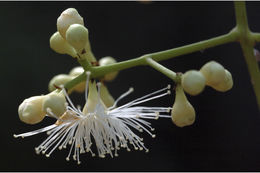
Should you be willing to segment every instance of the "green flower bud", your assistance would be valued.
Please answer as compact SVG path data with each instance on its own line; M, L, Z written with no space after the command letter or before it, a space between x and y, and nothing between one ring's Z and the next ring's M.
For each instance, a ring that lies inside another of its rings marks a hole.
M66 99L62 92L58 93L55 91L47 95L46 96L43 100L43 104L42 107L43 111L47 114L49 114L49 109L55 116L59 117L63 115L63 114L66 110Z
M35 124L40 122L44 119L45 115L45 114L42 110L42 103L45 96L34 96L24 100L19 106L18 111L19 117L22 122L29 124Z
M184 90L186 92L191 95L197 95L203 91L205 87L205 78L202 74L201 72L194 70L189 70L182 75L182 79L181 83Z
M64 74L60 74L55 76L50 80L49 85L48 87L50 92L54 91L56 89L55 86L55 85L59 87L59 86L63 85L67 82L68 82L74 78L74 77Z
M77 54L73 47L68 44L66 40L62 38L59 32L56 32L51 36L50 41L50 45L51 49L52 49L56 52L62 54L67 54L75 58L76 56L77 58Z
M78 11L74 8L69 8L67 9L61 13L57 20L57 29L62 37L65 39L66 39L66 32L70 25L75 24L85 25L84 24L83 18L79 15Z
M229 71L225 69L225 76L222 81L218 84L212 87L218 91L223 92L225 92L229 90L233 87L233 81L231 73Z
M100 96L102 100L106 106L106 107L110 107L113 106L113 105L115 101L113 97L111 95L106 86L102 83L100 87Z
M83 73L84 71L83 67L81 66L76 66L78 67L74 67L69 73L70 76L77 76Z
M89 42L88 33L88 29L83 26L84 25L77 24L73 24L71 25L70 25L66 32L66 39L71 46L75 48L75 49L79 54L83 54L85 50L85 48Z
M175 100L171 113L172 120L174 124L179 127L183 127L186 126L191 125L194 123L195 119L195 111L193 107L189 102L186 97L184 92L181 86L179 84L176 88L176 93Z
M204 76L206 80L206 83L207 85L212 87L219 84L223 79L225 76L225 71L224 67L220 64L214 61L211 61L207 63L200 69L200 71Z
M108 57L104 57L99 60L99 65L102 66L108 65L116 63L116 61L113 57L107 56ZM111 81L115 79L118 74L117 70L116 72L109 73L104 76L103 79L106 81Z

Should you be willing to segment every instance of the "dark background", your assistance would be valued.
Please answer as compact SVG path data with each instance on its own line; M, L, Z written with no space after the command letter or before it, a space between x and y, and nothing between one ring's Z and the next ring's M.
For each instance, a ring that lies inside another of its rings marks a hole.
M196 122L191 126L183 128L178 128L168 119L161 119L152 122L158 136L154 139L143 133L145 145L151 150L148 154L140 151L128 152L120 149L119 158L93 158L88 154L81 155L82 164L78 166L74 161L66 162L65 158L68 151L55 151L49 159L42 155L36 155L34 150L47 136L42 134L24 139L14 139L12 134L27 132L53 123L53 119L46 119L42 123L32 126L20 122L17 111L19 105L24 99L35 95L46 94L49 80L56 74L67 73L78 63L67 55L61 55L56 53L49 48L49 38L56 30L56 20L62 11L70 7L75 7L84 18L86 26L89 30L92 49L97 58L109 55L114 57L119 61L135 58L144 54L168 49L211 38L229 32L235 25L235 16L232 2L154 2L150 3L130 2L0 2L0 32L1 86L0 165L0 171L260 171L260 116L244 59L238 42L224 45L165 61L162 64L177 72L184 72L190 69L199 69L202 65L211 60L216 60L232 73L234 82L233 89L223 94L207 87L202 94L195 97L187 97L196 110ZM137 67L120 72L117 79L107 85L116 99L132 85L136 91L126 99L122 103L164 87L168 84L174 84L168 78L149 67ZM247 7L250 26L252 31L260 31L260 2L248 2ZM145 104L149 106L172 106L174 99L174 94ZM72 99L83 106L84 102L83 95L73 94Z

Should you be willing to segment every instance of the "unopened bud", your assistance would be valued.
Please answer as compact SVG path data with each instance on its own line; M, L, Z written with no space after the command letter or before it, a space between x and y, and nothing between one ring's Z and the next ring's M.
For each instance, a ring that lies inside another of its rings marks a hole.
M58 93L55 91L47 95L46 96L43 100L43 106L42 104L43 110L46 114L49 114L48 109L54 114L56 115L54 116L60 117L66 111L66 107L65 105L66 101L65 97L62 92Z
M218 91L223 92L225 92L229 90L233 87L233 81L231 73L229 71L225 69L225 76L222 81L218 84L212 87Z
M40 122L44 119L45 115L45 114L42 110L42 103L45 96L34 96L24 100L20 105L18 109L18 112L20 120L25 123L30 124L35 124Z
M99 65L102 66L108 65L116 63L116 61L113 57L107 56L108 57L104 57L99 60ZM117 70L116 72L112 72L105 75L103 78L105 81L111 81L115 79L118 74Z
M83 18L79 15L78 11L74 8L69 8L67 9L61 13L57 20L57 29L63 38L66 39L66 32L70 25L75 24L85 25L84 24Z
M54 91L56 88L55 86L60 87L60 86L66 84L64 83L68 82L74 78L74 77L64 74L60 74L55 76L50 80L49 85L48 87L50 92Z
M69 73L70 76L78 76L84 72L84 70L82 66L79 66L75 67L72 69L71 70Z
M186 92L191 95L197 95L202 92L205 87L205 78L202 74L201 72L194 70L189 70L182 75L182 79L181 83L184 90Z
M76 52L72 46L68 44L66 40L61 36L59 32L56 32L51 36L50 41L50 47L56 52L62 54L67 54L73 57L77 57L77 56Z
M206 80L206 84L211 87L216 85L222 81L225 76L225 70L223 66L215 61L211 61L207 63L200 69L200 71L204 76Z
M174 102L171 114L172 120L176 126L181 127L187 126L193 124L195 120L195 111L193 107L189 102L186 97L184 92L181 86L179 84L176 88L176 91L175 102Z
M78 53L83 54L85 50L85 48L89 42L88 33L88 29L86 28L82 25L78 24L73 24L71 25L70 25L66 32L66 39L68 42Z

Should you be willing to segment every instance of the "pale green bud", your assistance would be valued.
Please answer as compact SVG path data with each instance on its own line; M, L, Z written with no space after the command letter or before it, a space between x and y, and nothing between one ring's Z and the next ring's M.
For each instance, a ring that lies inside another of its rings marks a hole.
M207 63L200 69L200 71L204 76L206 80L206 84L212 87L219 84L223 79L225 76L225 70L223 66L215 61L211 61Z
M56 52L62 54L67 54L75 58L76 56L77 58L77 54L73 47L68 44L66 40L62 38L59 32L56 32L51 36L50 41L50 47Z
M75 77L70 76L66 74L60 74L55 76L50 80L49 85L48 87L50 92L54 91L56 89L55 86L55 85L59 87L62 85L63 85L67 82L68 82L74 78Z
M181 86L179 84L176 88L176 93L175 100L171 113L172 120L174 124L179 127L183 127L186 126L191 125L194 123L195 119L195 111L193 107L189 102L186 97L184 92Z
M113 105L115 101L113 97L111 95L106 86L102 83L100 87L100 96L102 100L106 106L106 107L110 107L113 106Z
M70 76L78 76L84 72L84 70L82 66L79 66L75 67L72 69L71 70L69 73Z
M108 57L104 57L99 60L99 65L102 66L113 64L117 62L113 57L107 56ZM103 77L103 80L107 81L111 81L115 79L118 74L117 70L116 72L112 72L107 74Z
M55 116L59 117L63 115L63 114L66 110L66 99L62 92L58 93L55 91L47 95L46 96L43 100L43 106L42 104L43 111L47 114L49 114L48 110L49 111L51 111Z
M63 38L66 39L66 32L70 25L75 24L85 25L84 24L83 18L79 15L78 11L74 8L69 8L67 9L61 13L57 20L57 29Z
M182 79L181 84L185 92L186 92L191 95L197 95L203 91L205 87L205 78L202 74L201 72L194 70L189 70L182 75Z
M22 122L29 124L35 124L40 122L44 119L45 115L45 114L42 110L42 103L45 96L34 96L24 100L19 106L18 111L19 117Z
M225 92L229 90L233 87L233 81L231 73L229 71L225 69L225 76L222 81L218 84L212 87L218 91L223 92Z
M77 24L73 24L71 25L70 25L66 32L66 39L67 41L78 53L83 54L85 50L85 48L89 42L88 33L88 29L83 26L84 25Z

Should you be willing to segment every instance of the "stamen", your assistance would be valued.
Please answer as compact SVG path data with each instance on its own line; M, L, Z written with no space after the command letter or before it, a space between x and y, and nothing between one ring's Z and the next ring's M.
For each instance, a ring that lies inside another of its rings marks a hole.
M78 111L72 102L67 93L63 85L62 87L61 87L64 94L70 104L71 105L75 112L80 113Z
M166 87L151 93L139 98L132 101L124 105L117 108L118 109L119 109L132 106L143 102L147 101L161 97L162 97L166 94L162 94L158 97L159 96L152 97L152 99L151 98L149 99L144 100L142 99L144 99L151 96L166 90L168 90L168 86ZM140 100L143 100L142 102L137 102ZM133 104L134 103L136 104Z
M117 105L118 102L125 97L134 91L134 88L132 87L130 88L129 89L129 90L121 95L114 103L113 106L108 108L108 110L110 110L114 109Z
M88 89L89 81L91 73L92 72L88 71L86 73L87 78L86 79L85 93L85 100L87 100L88 96Z
M51 109L52 108L47 107L46 111L47 111L48 114L46 114L54 118L59 119L59 117L54 114Z
M15 138L22 137L22 138L35 135L35 134L39 134L40 133L45 132L56 127L58 125L53 124L53 125L48 126L37 130L21 134L17 135L15 134L13 135Z
M100 93L101 83L99 82L97 83L98 91L98 103L100 103L100 97L101 99Z

